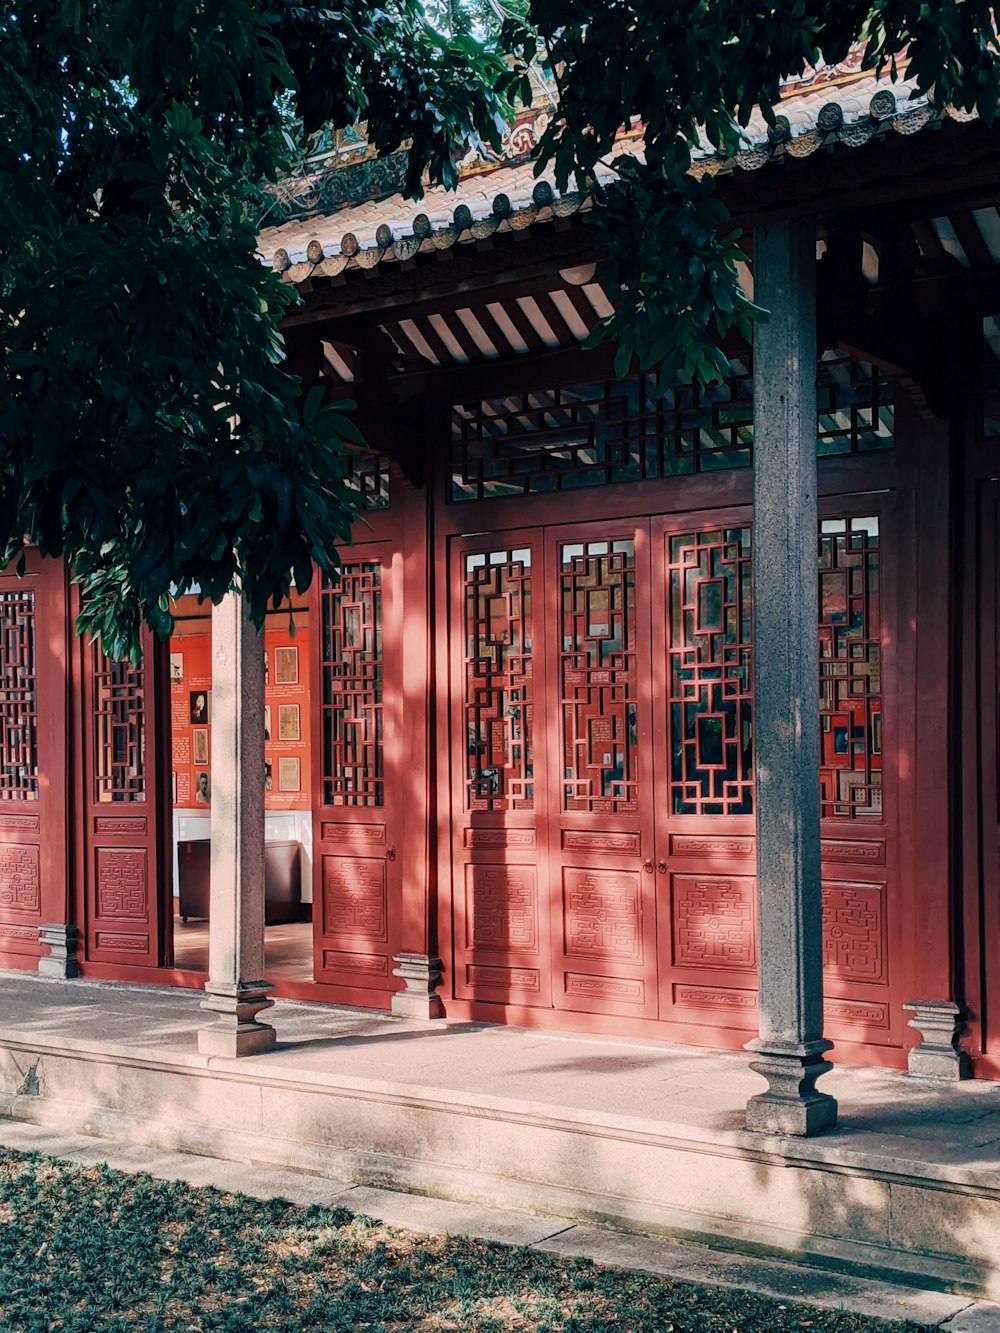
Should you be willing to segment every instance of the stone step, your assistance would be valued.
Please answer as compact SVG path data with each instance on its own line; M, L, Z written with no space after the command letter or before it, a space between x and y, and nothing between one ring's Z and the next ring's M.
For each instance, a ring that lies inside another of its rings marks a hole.
M129 1144L199 1154L475 1204L540 1213L572 1221L700 1240L762 1254L809 1256L810 1261L956 1292L1000 1297L1000 1186L995 1145L972 1146L973 1132L959 1120L949 1147L929 1138L922 1157L919 1138L841 1130L809 1140L764 1136L737 1129L729 1111L682 1121L644 1114L639 1082L633 1114L595 1109L593 1095L573 1099L573 1081L563 1081L561 1104L398 1077L364 1077L338 1069L337 1050L364 1052L364 1038L327 1039L319 1068L315 1047L304 1041L246 1061L203 1055L168 1038L159 1046L143 1031L124 1043L21 1022L16 1032L0 1029L0 1114L53 1129L99 1136ZM372 1064L392 1073L385 1043L372 1036ZM993 1117L994 1099L980 1095L967 1118ZM464 1036L489 1049L489 1029ZM395 1025L393 1041L406 1040L406 1025ZM519 1049L506 1038L507 1059Z

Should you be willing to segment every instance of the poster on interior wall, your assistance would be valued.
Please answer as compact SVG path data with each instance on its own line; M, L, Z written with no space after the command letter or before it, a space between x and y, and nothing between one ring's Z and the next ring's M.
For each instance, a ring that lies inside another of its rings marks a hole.
M306 810L310 804L310 763L308 678L309 632L305 626L297 625L293 636L285 623L281 629L265 629L265 810Z
M169 649L169 671L171 714L171 792L173 806L181 808L208 808L211 800L211 644L208 633L192 634L179 633L171 637Z
M266 810L305 810L310 806L310 759L308 687L306 683L309 646L308 628L298 626L293 637L286 626L279 630L265 630L264 732L265 736L264 804ZM177 634L170 640L170 673L173 804L179 808L205 810L210 806L213 782L211 760L212 707L211 634Z
M195 766L206 766L209 762L209 734L207 726L202 728L195 728L192 733L191 757Z

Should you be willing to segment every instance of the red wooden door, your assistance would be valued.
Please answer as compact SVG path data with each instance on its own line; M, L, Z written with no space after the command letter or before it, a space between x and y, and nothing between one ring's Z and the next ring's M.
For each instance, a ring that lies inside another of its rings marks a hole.
M652 523L653 657L660 686L655 693L654 753L657 770L656 836L659 898L660 1017L693 1027L756 1030L756 924L752 754L751 537L749 509L677 516Z
M901 723L905 710L913 708L910 683L901 679L897 667L898 630L895 589L900 558L893 495L843 497L822 503L819 542L820 771L825 1033L837 1043L856 1042L872 1046L901 1046L903 1030L901 967L900 817L899 770L906 765ZM884 764L883 754L900 759Z
M12 568L0 573L0 962L6 966L26 966L43 952L38 942L38 926L67 921L68 822L67 781L67 608L65 567L61 561L40 558L35 552L27 553L25 576L19 579Z
M319 650L313 652L312 709L314 772L314 980L337 987L346 1002L373 1004L398 987L392 976L393 954L398 952L403 848L399 844L401 813L401 751L402 558L389 541L352 545L336 582L324 579L313 595L312 613Z
M545 704L541 729L551 777L540 794L547 800L548 895L551 918L553 1004L556 1009L644 1018L657 1017L656 898L657 882L653 824L655 802L652 739L652 702L656 684L651 665L648 524L643 520L619 520L547 530L545 544L544 667L535 683Z
M452 544L450 571L451 603L451 684L454 995L505 1005L510 1018L519 1009L551 1005L550 935L547 905L547 831L545 791L552 778L539 722L540 695L535 661L542 635L543 542L540 533L514 532L483 539L461 539Z
M670 1022L679 1031L753 1033L757 1028L755 838L753 792L750 509L745 507L651 519L618 519L453 539L450 561L450 713L452 748L452 913L455 999L501 1006L508 1021L537 1009ZM884 497L845 497L825 502L818 540L824 954L827 1028L838 1041L889 1047L901 1043L901 999L889 959L899 932L898 806L894 776L882 771L884 736L894 737L895 692L893 576L885 539L893 502Z
M168 756L163 708L166 646L143 631L143 657L139 665L110 661L90 640L81 640L82 671L84 855L83 874L86 962L110 967L127 978L133 969L153 968L168 963L166 923L170 909Z

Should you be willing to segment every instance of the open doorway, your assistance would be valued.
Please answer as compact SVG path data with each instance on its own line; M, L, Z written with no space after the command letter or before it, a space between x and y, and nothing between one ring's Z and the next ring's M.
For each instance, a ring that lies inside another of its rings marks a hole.
M279 990L313 982L311 752L309 669L309 610L306 598L293 598L288 607L268 615L264 631L264 698L265 924L266 974ZM208 970L212 787L212 642L210 605L192 594L175 599L175 630L169 645L172 835L172 924L174 969L179 974L191 974L195 985Z

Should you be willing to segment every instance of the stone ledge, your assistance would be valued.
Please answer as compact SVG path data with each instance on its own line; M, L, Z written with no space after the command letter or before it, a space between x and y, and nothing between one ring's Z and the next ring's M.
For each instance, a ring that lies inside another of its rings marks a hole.
M716 1131L496 1097L290 1068L270 1055L247 1062L99 1045L0 1038L0 1114L38 1124L147 1145L276 1166L458 1200L534 1210L601 1224L758 1246L771 1253L796 1253L985 1295L1000 1295L1000 1190L995 1172L854 1152L846 1147Z
M699 1153L710 1149L713 1156L781 1168L815 1168L829 1174L847 1174L881 1181L993 1197L1000 1206L1000 1176L993 1162L976 1168L933 1159L931 1145L920 1159L900 1156L896 1142L881 1151L843 1146L844 1134L806 1139L719 1128L710 1130L661 1118L619 1115L537 1101L382 1079L363 1078L322 1069L288 1066L289 1046L276 1048L280 1063L266 1055L247 1061L189 1051L147 1049L86 1039L8 1036L0 1028L0 1097L6 1090L2 1060L5 1052L51 1057L156 1073L184 1073L198 1079L293 1093L322 1094L364 1102L473 1119L501 1119L512 1124L556 1130L596 1139Z

